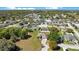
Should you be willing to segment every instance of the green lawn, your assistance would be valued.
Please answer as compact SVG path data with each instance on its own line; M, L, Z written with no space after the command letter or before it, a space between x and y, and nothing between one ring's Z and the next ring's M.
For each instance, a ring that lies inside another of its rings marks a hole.
M61 47L59 51L63 51L63 47L62 49Z
M64 44L69 44L69 41L65 40L64 39Z
M76 49L68 48L68 51L79 51L79 49Z
M40 51L41 49L41 43L39 39L37 38L38 32L39 31L34 31L29 34L33 37L28 38L30 39L25 40L21 40L18 42L16 42L16 45L20 47L20 49L21 47L23 51Z

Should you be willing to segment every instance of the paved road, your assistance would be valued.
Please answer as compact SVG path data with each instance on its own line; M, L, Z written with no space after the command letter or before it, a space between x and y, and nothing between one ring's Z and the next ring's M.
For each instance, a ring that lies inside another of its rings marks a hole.
M43 48L42 47L41 51L48 51L49 46L47 45L49 44L45 44Z
M65 44L61 43L63 44L58 44L58 46L62 47L65 52L67 48L78 49L79 49L79 45L77 45Z
M42 38L41 43L43 46L44 47L40 50L43 51L48 51L49 46L47 42L47 37L43 32L42 34Z

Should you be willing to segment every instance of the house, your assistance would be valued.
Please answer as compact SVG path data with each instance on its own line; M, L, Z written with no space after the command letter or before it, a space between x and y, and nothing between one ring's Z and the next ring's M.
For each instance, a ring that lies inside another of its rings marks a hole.
M32 24L28 24L27 28L30 29L35 30L33 29L38 29L38 27L37 23L30 23Z
M38 25L38 27L40 30L40 32L51 32L48 30L48 26L47 23L40 23L42 24Z
M77 42L75 35L74 37L74 34L70 33L65 33L64 35L64 39L67 41L69 41L73 43L78 44L78 40Z
M19 21L19 26L23 27L27 27L30 23L26 21L21 21L20 23Z
M0 28L4 27L4 24L0 24Z
M44 21L48 24L52 24L52 21L49 19L48 19Z
M78 30L79 28L79 23L75 23L73 24Z
M16 21L11 20L8 20L4 21L4 24L8 24L8 25L16 23Z
M46 22L41 22L41 24L37 26L40 28L47 28L48 26Z
M62 17L65 18L66 18L66 15L65 14L61 14Z

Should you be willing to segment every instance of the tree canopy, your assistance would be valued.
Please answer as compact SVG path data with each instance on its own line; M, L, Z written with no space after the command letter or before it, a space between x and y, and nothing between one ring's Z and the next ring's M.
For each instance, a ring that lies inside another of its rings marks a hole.
M28 34L28 30L24 28L11 27L10 28L0 29L0 39L5 38L5 39L9 39L13 36L15 36L17 38L25 39L26 38Z
M15 47L16 45L11 41L4 39L0 39L0 51L8 51Z
M56 27L52 27L50 30L50 35L49 33L48 37L49 40L53 40L57 41L58 40L60 36L59 31Z

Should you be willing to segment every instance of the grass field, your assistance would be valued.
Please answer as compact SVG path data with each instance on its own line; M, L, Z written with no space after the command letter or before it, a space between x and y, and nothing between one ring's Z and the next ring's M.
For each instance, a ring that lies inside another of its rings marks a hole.
M37 38L38 32L39 31L34 31L29 34L33 37L31 37L25 40L21 40L17 42L16 41L16 45L20 47L23 51L40 51L41 49L41 43L39 39Z

